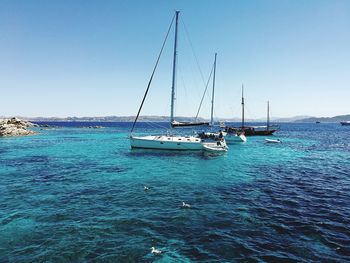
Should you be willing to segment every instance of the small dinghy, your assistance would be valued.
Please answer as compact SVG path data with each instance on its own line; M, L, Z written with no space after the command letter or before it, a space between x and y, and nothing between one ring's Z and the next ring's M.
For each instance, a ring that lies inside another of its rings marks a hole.
M265 139L266 143L281 143L281 140L277 139L276 140L274 139Z
M246 142L247 140L246 136L244 134L240 134L239 136L242 142Z
M211 143L209 144L203 144L203 150L210 152L215 152L219 153L222 152L226 152L228 149L228 147L221 145L219 145Z
M226 143L228 144L240 142L246 142L247 140L246 135L245 137L244 133L234 132L223 132L223 134L225 138Z

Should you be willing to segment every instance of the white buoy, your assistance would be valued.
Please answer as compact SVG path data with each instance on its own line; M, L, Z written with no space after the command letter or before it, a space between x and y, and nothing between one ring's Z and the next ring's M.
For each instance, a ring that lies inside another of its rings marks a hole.
M157 249L154 248L156 247L151 247L151 253L155 255L159 255L162 254L162 251Z
M144 190L146 191L150 190L150 188L146 186L144 186Z
M184 203L186 202L182 202L182 207L185 208L191 208L191 205L189 204Z

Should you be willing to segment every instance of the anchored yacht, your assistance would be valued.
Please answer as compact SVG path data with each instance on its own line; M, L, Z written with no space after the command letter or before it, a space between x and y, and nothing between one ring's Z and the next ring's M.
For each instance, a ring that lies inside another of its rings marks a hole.
M172 135L174 134L158 135L134 136L132 133L134 129L151 84L155 72L165 44L169 34L169 33L175 18L175 35L173 59L172 79L171 96L170 122L170 126L187 126L183 123L177 122L174 117L174 109L176 76L177 54L177 43L178 27L179 11L176 11L171 23L159 54L154 68L145 93L141 104L131 130L130 143L132 148L156 149L175 150L221 150L226 151L228 148L224 138L215 138L208 140L204 140L197 136L190 135L188 136ZM189 123L190 126L203 125L207 125L207 123Z

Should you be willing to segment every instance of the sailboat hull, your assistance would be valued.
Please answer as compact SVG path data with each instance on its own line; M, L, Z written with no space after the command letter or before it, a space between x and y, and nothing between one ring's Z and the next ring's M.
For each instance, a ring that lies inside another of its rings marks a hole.
M203 148L201 141L201 139L191 136L187 137L177 136L164 136L147 136L139 137L131 136L130 138L131 148L152 149L175 150L202 150Z
M244 132L246 136L267 136L274 135L272 134L278 130L276 129L261 129L253 127L248 127L250 128L244 128Z
M277 131L277 128L272 128L277 126L271 126L268 130L267 126L245 126L243 130L242 127L226 127L225 130L228 134L243 131L245 136L266 136L273 135L273 133ZM226 137L225 139L228 141L228 140Z

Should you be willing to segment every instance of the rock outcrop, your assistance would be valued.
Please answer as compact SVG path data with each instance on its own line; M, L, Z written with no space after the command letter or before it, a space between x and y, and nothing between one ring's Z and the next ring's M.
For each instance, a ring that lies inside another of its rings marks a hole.
M28 128L32 127L36 127L37 125L27 121L18 119L16 118L12 118L10 119L0 119L0 136L22 136L35 134L36 132L33 131L28 129Z

